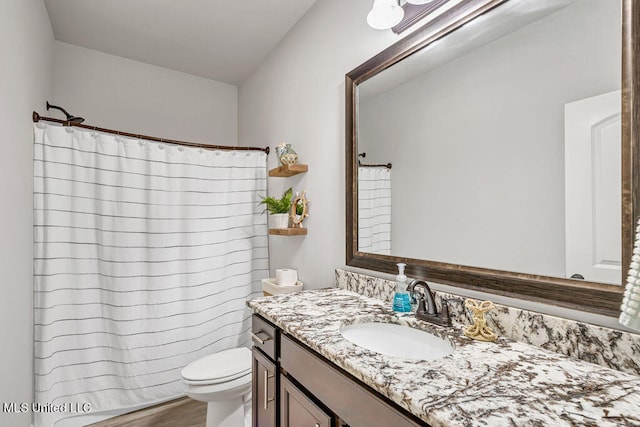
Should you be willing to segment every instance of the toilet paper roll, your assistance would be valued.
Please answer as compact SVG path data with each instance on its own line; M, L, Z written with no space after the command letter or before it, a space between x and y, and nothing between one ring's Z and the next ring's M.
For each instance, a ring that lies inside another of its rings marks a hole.
M276 283L281 286L291 286L296 284L298 277L297 270L289 269L276 269Z

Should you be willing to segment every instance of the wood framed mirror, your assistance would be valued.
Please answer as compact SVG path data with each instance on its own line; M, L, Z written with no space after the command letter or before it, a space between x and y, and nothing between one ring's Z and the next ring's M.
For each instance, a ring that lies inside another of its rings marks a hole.
M640 126L640 4L632 0L598 2L594 0L463 0L346 75L346 263L350 266L394 274L397 262L405 262L410 276L449 285L617 317L633 249L635 222L638 216L640 157L638 153ZM372 163L394 163L389 225L385 225L391 248L376 249L363 243L365 212L369 207L359 175L359 153L365 152ZM617 112L583 126L591 139L586 162L567 150L575 116L594 102L614 104ZM618 7L603 14L616 21L616 26L594 22L586 8L591 5L614 4ZM607 277L570 267L576 253L606 270ZM585 200L574 188L588 181L589 209L573 206L569 200ZM505 111L473 104L473 99L504 101ZM499 184L495 193L509 196L504 200L493 197L483 184L488 177ZM570 164L589 165L592 175L573 177ZM525 88L510 86L518 66L534 74L520 76ZM580 48L562 51L568 40L578 40ZM592 84L599 69L610 81ZM608 47L606 33L613 33L619 45ZM426 159L419 156L427 141L433 144ZM504 141L497 149L484 145L491 139ZM518 176L529 165L537 172L532 176ZM458 132L466 124L474 127L470 136ZM573 217L590 220L575 229ZM498 134L502 128L514 128L517 134ZM566 65L563 58L576 57L577 64ZM567 36L549 28L552 24L567 31ZM531 62L552 54L560 59ZM429 182L431 187L413 187L414 182ZM594 56L600 50L615 62ZM497 81L508 84L504 89L490 86ZM545 38L551 41L547 49L537 42ZM604 186L619 189L602 195ZM547 145L556 151L554 156L542 149ZM554 183L544 181L553 175L561 181ZM473 141L475 145L459 146L460 141ZM588 250L581 247L584 240L592 242ZM553 88L548 95L540 91L547 86ZM538 184L522 189L521 182ZM543 116L549 116L549 124L541 124ZM568 81L558 80L566 70ZM468 68L475 61L482 69ZM456 217L458 222L447 223L449 217ZM392 104L393 99L411 104ZM472 109L472 117L462 107ZM578 26L588 33L577 33ZM539 236L550 234L549 241ZM452 161L446 162L448 150Z

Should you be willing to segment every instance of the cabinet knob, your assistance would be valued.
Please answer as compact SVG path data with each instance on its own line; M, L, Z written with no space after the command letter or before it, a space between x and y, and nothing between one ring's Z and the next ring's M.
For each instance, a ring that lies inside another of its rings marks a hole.
M316 427L321 427L320 423L317 423L316 421L315 426Z

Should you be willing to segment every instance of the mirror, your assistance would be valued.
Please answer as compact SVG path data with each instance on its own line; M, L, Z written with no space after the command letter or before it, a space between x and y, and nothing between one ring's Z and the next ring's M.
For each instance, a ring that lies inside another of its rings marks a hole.
M407 262L411 275L439 282L616 316L633 243L634 194L631 176L638 123L631 123L632 111L638 112L638 99L628 96L637 85L637 72L632 41L638 38L638 8L632 1L566 0L463 1L409 36L347 74L347 265L394 273L396 262Z

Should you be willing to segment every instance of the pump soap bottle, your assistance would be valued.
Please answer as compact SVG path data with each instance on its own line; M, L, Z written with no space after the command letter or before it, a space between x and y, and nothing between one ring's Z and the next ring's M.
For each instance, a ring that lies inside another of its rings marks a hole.
M411 307L410 298L408 293L406 289L407 287L407 278L404 273L404 271L406 264L402 263L398 263L398 274L396 277L396 289L393 301L393 311L401 313L406 313L411 312Z

